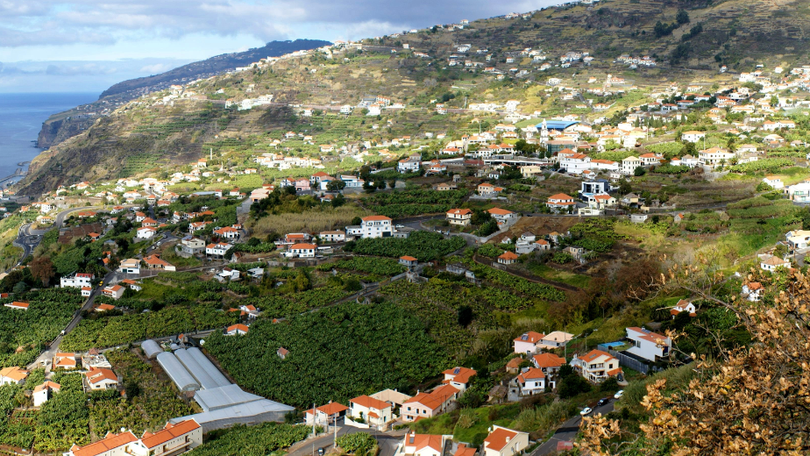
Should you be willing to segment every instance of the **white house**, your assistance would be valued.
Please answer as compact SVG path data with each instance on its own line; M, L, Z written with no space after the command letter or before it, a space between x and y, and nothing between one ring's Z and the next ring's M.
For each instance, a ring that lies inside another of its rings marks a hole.
M373 398L366 395L363 395L350 400L351 417L358 419L362 419L372 426L379 427L392 420L393 414L392 405L388 403Z
M529 434L522 432L512 430L501 426L494 425L488 429L488 435L484 441L483 447L484 449L484 456L513 456L525 450L529 444Z
M151 239L155 235L157 231L154 227L145 226L137 229L136 234L136 239Z
M525 368L514 380L515 384L518 388L520 396L530 396L543 393L545 392L547 385L547 376L541 369L535 368Z
M406 159L403 159L398 162L397 169L400 173L406 173L419 172L421 167L421 161L419 156L412 156Z
M553 331L543 337L539 345L543 349L551 350L562 347L565 347L569 341L573 340L574 336L573 334L568 333L561 331Z
M95 277L94 274L88 273L77 273L72 275L60 278L60 288L70 287L79 288L92 286L92 281Z
M129 446L138 440L134 434L130 431L126 431L119 434L108 432L104 439L98 441L81 447L74 445L62 456L127 456L131 453L128 453Z
M206 246L205 251L206 255L224 257L228 250L232 247L230 244L222 243L211 243Z
M742 286L742 295L749 301L753 302L757 302L761 300L764 289L763 285L759 282L750 282Z
M473 212L469 209L457 209L452 209L446 213L446 219L451 225L455 225L466 226L470 224Z
M59 392L61 388L61 385L57 383L49 381L45 381L45 382L35 387L32 395L34 407L38 407L49 400L52 396L54 394Z
M370 238L391 237L393 233L392 219L385 216L376 215L374 216L363 217L361 225L361 238Z
M621 161L621 167L620 172L624 175L634 175L635 170L642 165L641 159L635 156L631 156L626 158Z
M779 268L790 268L790 262L776 256L772 256L765 260L760 263L762 269L770 272L774 272Z
M573 197L563 193L559 193L549 197L546 204L550 209L558 211L561 210L567 210L567 209L575 206L576 204Z
M810 243L810 230L794 230L786 233L786 240L791 249L806 249Z
M331 402L323 406L306 410L305 415L305 421L308 426L312 426L313 424L325 426L334 423L336 419L344 416L349 409L349 407L336 402Z
M289 249L285 254L288 258L314 258L317 249L317 245L313 244L303 243L292 245Z
M673 317L673 319L679 314L683 312L687 312L689 316L694 317L696 316L696 308L692 302L685 300L681 299L670 311L670 313Z
M111 297L116 300L120 299L123 295L125 291L125 287L115 284L117 285L110 285L104 288L101 292L106 296Z
M706 133L701 131L687 131L683 133L681 138L683 142L687 142L696 143L706 137Z
M28 371L15 366L0 369L0 386L9 384L13 384L20 385L24 383L29 374Z
M514 353L527 354L531 354L538 353L542 339L546 335L532 331L528 331L517 338L513 340Z
M660 358L665 358L669 356L671 350L672 342L670 338L650 331L643 328L633 327L626 328L627 334L627 338L634 344L626 351L652 362L656 361Z
M517 215L510 211L495 207L497 208L492 208L487 211L498 223L500 225L507 224L516 219Z
M788 194L788 198L796 203L810 203L810 182L806 181L787 187L786 193Z
M91 367L84 375L87 388L91 390L101 390L117 388L119 380L117 375L110 369L104 368L99 368Z
M715 147L708 149L699 151L699 160L703 165L713 167L723 164L730 164L731 159L735 157L735 154L725 149Z
M226 328L225 335L227 336L231 336L244 335L248 333L249 329L248 325L240 324L235 324Z
M127 259L121 262L117 271L126 274L140 274L140 262L138 259L134 259L130 258L132 259Z
M324 231L319 234L319 238L324 242L330 243L343 242L346 240L346 233L343 231Z
M134 456L174 456L191 450L203 444L203 429L194 419L190 419L177 423L167 423L163 429L153 433L145 432L141 438L127 447L127 453Z
M579 358L576 354L569 364L583 377L594 383L599 383L610 377L621 375L623 373L618 360L609 354L603 351L595 349Z
M452 435L417 434L413 430L404 436L403 442L401 448L401 454L408 456L442 456L445 445L449 440L452 440Z
M763 183L767 184L768 185L774 189L782 189L784 188L784 184L782 180L777 176L769 175L764 178L763 179Z
M477 375L477 372L473 369L458 366L444 371L443 372L445 377L443 383L451 385L463 393L467 388L472 378Z

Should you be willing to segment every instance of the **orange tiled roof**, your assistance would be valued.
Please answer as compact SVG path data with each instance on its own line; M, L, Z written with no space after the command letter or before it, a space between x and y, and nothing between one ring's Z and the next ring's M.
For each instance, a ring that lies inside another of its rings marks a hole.
M167 423L164 429L153 434L145 432L141 440L143 444L149 449L154 448L167 442L200 428L200 425L192 419L191 419L175 424Z
M491 432L484 441L484 445L486 449L491 449L495 451L501 451L511 439L518 435L518 432L503 428L498 428Z
M123 446L129 443L135 442L137 439L132 432L123 432L125 433L118 434L108 433L106 437L103 439L94 443L81 447L75 445L70 449L74 456L95 456L106 453L112 450Z

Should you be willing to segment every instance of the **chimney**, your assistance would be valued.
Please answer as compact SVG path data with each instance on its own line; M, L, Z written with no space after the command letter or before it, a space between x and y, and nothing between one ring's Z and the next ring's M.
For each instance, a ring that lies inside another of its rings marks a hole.
M509 442L511 439L511 437L507 436L506 439L506 443L510 443Z

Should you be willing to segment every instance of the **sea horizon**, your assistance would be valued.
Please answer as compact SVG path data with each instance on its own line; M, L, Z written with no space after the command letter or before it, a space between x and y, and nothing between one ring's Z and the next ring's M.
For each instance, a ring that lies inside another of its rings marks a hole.
M37 156L43 149L37 147L37 139L43 123L52 115L98 99L98 93L94 92L0 92L0 178L4 178L15 173L21 162L29 162Z

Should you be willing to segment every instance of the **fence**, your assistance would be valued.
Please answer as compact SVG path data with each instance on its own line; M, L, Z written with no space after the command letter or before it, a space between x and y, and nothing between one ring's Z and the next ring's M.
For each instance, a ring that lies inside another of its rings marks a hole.
M621 366L627 367L637 371L646 375L649 371L650 367L646 364L621 352L614 350L603 344L598 345L598 349L607 352L618 359Z

